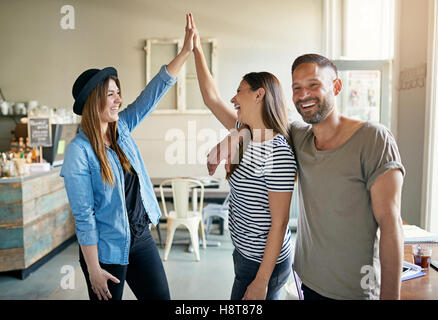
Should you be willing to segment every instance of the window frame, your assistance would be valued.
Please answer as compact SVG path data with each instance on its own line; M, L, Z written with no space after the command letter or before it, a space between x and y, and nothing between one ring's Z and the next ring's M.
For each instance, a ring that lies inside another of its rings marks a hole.
M425 117L424 140L423 180L422 189L421 213L420 222L422 227L431 232L438 233L438 217L437 212L438 204L438 200L435 196L438 190L438 166L437 162L438 156L438 131L435 126L438 122L438 28L437 20L438 16L438 0L429 0L428 35L428 52L427 65L428 67L426 81L426 104Z
M392 90L391 88L392 60L333 60L333 63L337 66L338 71L359 70L376 70L380 71L381 75L380 92L380 117L379 123L384 124L387 128L391 128L391 102Z
M152 114L159 115L178 115L182 114L201 115L210 115L211 111L205 106L201 109L197 109L187 108L187 101L186 97L188 93L186 83L197 79L196 76L188 79L187 74L186 63L184 63L178 75L178 80L176 83L176 103L173 109L155 109ZM145 40L145 44L144 48L145 54L145 69L146 85L153 79L152 68L153 46L154 44L163 45L176 45L175 56L169 58L172 60L181 51L183 44L183 39L179 38L150 38ZM201 38L200 40L202 44L208 44L211 46L210 55L210 59L211 63L210 67L210 71L214 81L216 82L217 78L217 39L208 37L206 38Z

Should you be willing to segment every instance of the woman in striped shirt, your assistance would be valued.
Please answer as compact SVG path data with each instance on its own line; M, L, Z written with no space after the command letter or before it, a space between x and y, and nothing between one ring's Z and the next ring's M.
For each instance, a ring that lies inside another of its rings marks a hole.
M231 295L231 300L246 299L278 299L281 288L286 282L291 270L291 238L288 226L290 203L296 176L296 166L295 157L288 140L288 125L285 105L281 86L277 78L268 72L250 73L244 76L237 90L237 94L231 100L235 109L229 108L221 97L207 66L193 19L190 14L191 22L195 32L195 40L194 54L198 80L204 102L223 125L231 131L238 132L234 129L240 123L248 126L251 138L241 155L239 163L232 166L229 175L230 193L229 216L229 227L234 248L233 256L235 277Z

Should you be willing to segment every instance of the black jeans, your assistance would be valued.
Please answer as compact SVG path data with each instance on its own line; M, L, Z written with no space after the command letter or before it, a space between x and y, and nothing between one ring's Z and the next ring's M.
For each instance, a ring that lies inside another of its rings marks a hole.
M301 284L301 288L303 292L304 300L334 300L327 297L321 295L315 291L303 284Z
M125 280L138 300L170 300L170 294L167 279L157 247L152 237L148 227L145 232L141 237L133 239L131 242L128 265L108 264L100 263L101 268L105 270L121 281L118 284L108 279L108 289L110 292L113 300L121 300L122 298ZM97 296L92 290L87 267L81 249L79 248L80 264L86 280L90 300L98 300Z

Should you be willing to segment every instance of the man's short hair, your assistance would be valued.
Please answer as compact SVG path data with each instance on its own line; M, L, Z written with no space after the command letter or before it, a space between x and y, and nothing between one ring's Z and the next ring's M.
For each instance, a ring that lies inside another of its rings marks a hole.
M295 60L292 65L292 75L294 71L300 64L307 63L313 63L317 64L320 68L326 67L330 67L335 73L336 77L338 77L338 73L337 68L332 61L325 57L321 55L317 54L304 54L295 59Z

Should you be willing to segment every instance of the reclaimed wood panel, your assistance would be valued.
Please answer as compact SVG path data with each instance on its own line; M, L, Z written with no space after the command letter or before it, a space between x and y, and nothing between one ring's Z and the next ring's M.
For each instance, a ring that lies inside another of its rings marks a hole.
M20 270L25 269L24 252L24 248L22 247L20 248L16 248L10 249L0 250L0 272L14 270Z
M22 197L22 201L25 202L30 200L39 198L46 194L50 194L56 191L64 189L64 183L63 178L59 177L59 170L55 173L51 173L44 176L41 176L34 179L28 180L22 185L22 190L23 194Z
M24 254L25 260L25 265L26 269L28 267L39 259L43 257L51 251L51 242L52 244L51 234L48 234L41 237L35 242L30 245L25 247L25 256Z
M13 204L18 205L22 203L22 192L21 183L1 183L0 186L0 206L7 206Z
M45 215L65 205L68 201L65 189L60 189L47 194L42 195L38 198L27 201L23 203L23 224L26 225L32 222L40 217Z
M64 181L59 175L59 168L52 172L33 178L27 178L23 182L5 183L0 183L0 271L22 270L27 268L73 236L75 232L75 227L64 185Z
M35 262L75 234L75 230L74 221L68 205L58 210L54 211L48 214L29 225L24 228L25 264L28 266Z
M69 209L68 211L67 220L66 220L61 224L55 226L57 227L53 230L52 235L52 248L54 248L60 245L67 239L71 238L75 233L75 226L74 219Z
M8 228L6 227L1 229L0 234L0 249L10 249L14 248L23 247L23 228L16 228L18 227Z
M22 226L23 222L23 209L21 204L19 205L12 204L7 206L1 206L0 204L0 228L4 227L8 228L13 227L17 227Z
M56 212L52 212L40 217L32 222L28 224L23 227L24 241L24 245L26 249L34 243L37 242L42 238L51 233L54 228L55 222L55 218Z
M29 246L43 237L54 232L57 228L66 224L72 224L69 218L69 214L71 217L69 206L65 206L50 212L50 213L40 217L32 222L24 226L23 235L24 233L24 245L25 247Z

